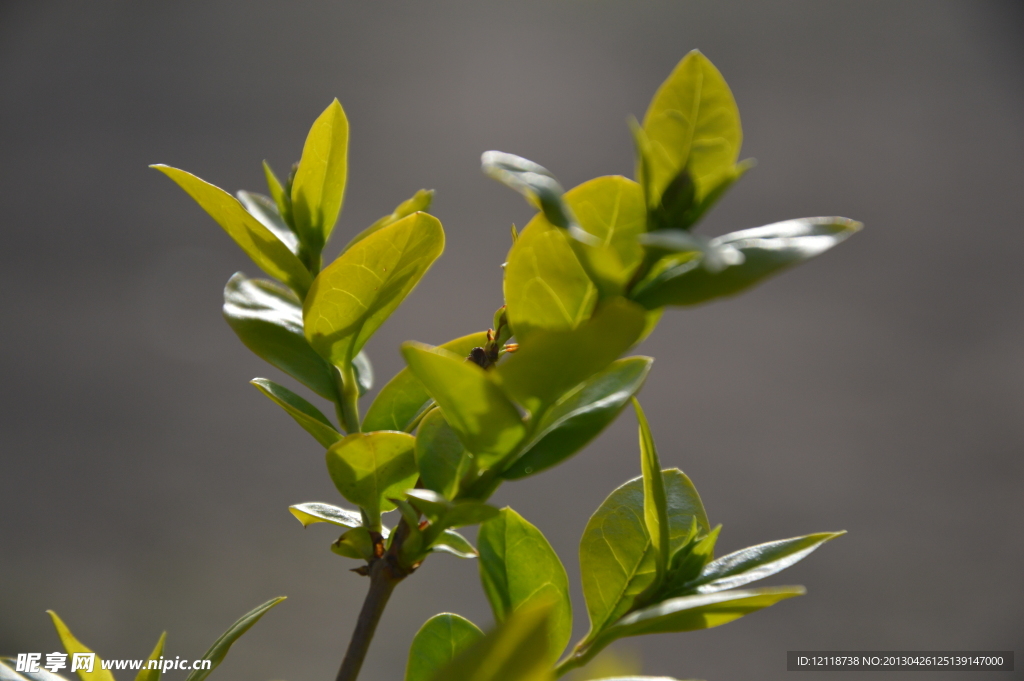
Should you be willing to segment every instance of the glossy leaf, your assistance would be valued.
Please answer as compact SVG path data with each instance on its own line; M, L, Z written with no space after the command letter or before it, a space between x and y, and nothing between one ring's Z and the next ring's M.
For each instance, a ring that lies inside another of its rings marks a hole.
M405 675L405 681L429 681L446 665L452 662L458 655L483 638L484 634L478 627L468 620L458 615L450 613L442 613L428 619L415 636L411 645Z
M443 249L444 237L440 222L426 213L416 213L381 229L355 245L322 271L313 284L306 299L303 312L306 338L318 353L333 364L339 366L351 361L365 343L410 292Z
M476 548L462 535L451 529L445 529L442 533L439 538L434 541L431 547L431 551L439 551L451 554L461 558L476 558L478 555Z
M424 386L408 368L404 368L384 385L367 412L363 422L363 431L388 430L407 431L419 415L431 401L431 397ZM474 347L482 347L486 342L486 332L480 332L461 337L439 346L458 356L466 357Z
M493 380L492 373L446 350L409 342L402 345L402 352L410 369L441 408L448 422L470 452L474 453L479 470L485 469L512 451L525 435L525 429L517 409Z
M605 176L590 180L565 193L564 201L570 207L582 229L598 241L593 244L576 240L570 244L583 262L584 268L594 279L601 291L602 298L624 294L634 272L643 260L644 252L636 237L646 230L647 213L641 186L623 176Z
M498 366L495 372L504 390L528 410L537 415L573 388L607 367L638 340L645 326L645 312L641 307L623 299L616 299L606 304L590 319L576 329L538 332L521 342L518 350Z
M8 658L0 657L0 681L31 681L28 677L24 676L20 673L15 671L16 662ZM63 677L53 674L43 669L43 674L52 676L54 681L63 681Z
M414 196L398 205L392 213L379 219L354 237L346 246L345 251L368 236L393 223L416 212L428 212L433 199L434 190L418 190Z
M578 260L566 231L552 225L542 214L538 214L526 226L510 250L505 268L504 293L508 317L519 341L526 342L535 332L547 330L570 330L577 327L590 317L598 298L597 289Z
M567 574L559 558L542 533L511 508L506 507L495 517L482 524L478 536L479 564L483 586L492 607L497 622L504 622L515 610L538 603L549 602L553 605L548 628L550 663L555 663L569 641L572 631L572 610L569 596Z
M329 474L340 493L349 501L357 505L365 512L369 529L380 530L380 513L396 507L387 499L400 496L402 492L413 486L418 475L416 468L414 452L415 438L405 433L383 431L371 433L354 433L347 436L329 449L326 456Z
M661 466L656 447L647 419L638 400L634 397L632 403L637 416L639 427L639 443L644 493L643 507L645 523L650 539L659 581L663 576L667 567L669 547L669 535L667 501Z
M135 681L159 681L162 672L162 668L146 669L148 661L154 661L159 659L163 654L166 638L166 632L163 632L157 642L154 648L144 663L142 668L136 676Z
M298 424L318 441L323 447L328 448L342 439L342 434L337 431L324 414L306 400L287 389L265 378L256 378L249 382L288 413Z
M601 639L611 639L644 634L679 632L707 629L722 625L783 600L805 594L805 588L796 586L727 591L674 598L642 609L627 615L610 627L602 634Z
M300 246L298 237L281 217L277 204L269 197L256 193L240 190L236 194L239 201L247 211L269 230L294 253L298 256L300 252Z
M482 155L481 162L484 173L520 193L533 205L542 211L548 222L556 227L567 228L575 221L562 200L563 190L552 174L542 166L519 156L497 151L488 151Z
M336 391L331 366L313 350L304 336L301 304L291 291L272 281L261 279L248 279L240 272L232 276L225 287L223 311L225 319L245 346L261 358L295 378L321 396L332 401L336 399Z
M580 544L580 562L583 590L591 622L591 630L586 639L591 640L601 631L635 606L639 598L655 585L657 571L654 553L644 519L644 494L642 478L637 478L619 487L601 505L588 522ZM705 534L710 528L700 497L687 476L677 469L662 471L667 501L670 551L678 548L687 538L694 519Z
M427 414L419 425L416 436L416 461L421 477L423 487L436 492L449 499L453 498L458 490L459 481L465 476L472 464L472 458L463 445L458 435L448 424L441 409L434 409Z
M74 653L93 653L93 651L85 646L73 635L65 624L53 610L46 610L52 620L62 644L70 660ZM102 660L96 654L92 672L82 669L76 671L81 681L114 681L113 674L108 670L103 668Z
M225 191L187 172L161 164L151 166L162 172L174 181L183 189L210 215L263 271L294 289L300 296L304 296L312 281L311 275L295 254L268 229L245 210L241 203Z
M195 669L187 676L185 681L203 681L224 659L233 643L245 633L270 609L283 601L286 597L277 597L266 602L245 614L225 631L202 657L201 660L211 660L211 665L209 669Z
M643 128L650 145L649 171L650 205L657 206L663 192L685 167L692 176L698 199L706 194L705 180L735 165L743 141L738 109L732 94L720 72L698 51L694 50L684 57L654 95L644 119Z
M290 506L289 511L301 522L304 528L315 523L325 522L348 528L354 528L362 526L362 519L360 513L356 511L352 511L321 502L308 502Z
M740 550L717 559L707 564L699 576L689 587L696 593L711 593L740 586L759 580L777 573L800 561L824 543L841 535L846 532L827 532L769 542Z
M546 413L523 452L501 475L506 479L517 479L531 475L556 465L581 449L614 420L628 401L642 386L649 372L653 359L646 357L632 357L616 361L561 398Z
M374 380L374 373L369 358L364 351L360 351L353 359L352 363L355 374L358 387L359 395L363 395L373 388Z
M486 503L472 499L462 499L455 501L450 501L433 491L422 489L407 490L406 496L411 503L439 527L458 527L485 522L498 514L498 509Z
M688 259L666 268L656 269L653 276L640 283L631 293L631 297L649 309L669 305L694 305L722 296L733 295L788 267L809 259L826 251L861 229L861 224L842 217L796 219L728 234L709 240L710 249L730 249L742 255L740 263L714 271L708 269L701 259Z
M336 98L315 121L306 138L300 162L291 187L291 203L296 229L313 254L319 254L331 234L341 208L347 177L347 159L349 128L347 116Z
M521 608L484 637L470 646L430 678L435 681L555 681L549 662L551 655L547 630L550 611L550 605Z

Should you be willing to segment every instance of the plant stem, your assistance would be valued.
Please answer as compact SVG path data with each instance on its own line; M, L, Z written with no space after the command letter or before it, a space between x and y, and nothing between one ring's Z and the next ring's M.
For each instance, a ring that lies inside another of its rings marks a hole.
M350 361L340 367L335 367L335 375L336 389L338 396L337 408L339 420L343 429L349 434L361 432L361 426L358 406L359 390L354 368Z
M585 646L585 641L575 646L571 654L555 667L554 672L556 678L560 678L569 671L583 666L587 663L610 643L611 639L603 641L596 640Z
M394 576L390 565L389 557L376 560L370 567L370 587L360 613L351 639L335 681L355 681L358 675L385 607L395 587L402 578Z

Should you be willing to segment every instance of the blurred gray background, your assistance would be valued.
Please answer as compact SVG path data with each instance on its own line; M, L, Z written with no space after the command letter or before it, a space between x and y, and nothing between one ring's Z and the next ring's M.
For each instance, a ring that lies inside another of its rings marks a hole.
M713 522L724 523L721 550L814 531L850 531L771 584L805 583L809 594L713 631L625 640L617 650L643 656L645 673L712 679L782 679L788 649L1023 649L1024 327L1020 257L1024 242L1024 4L1008 1L546 2L0 2L0 292L0 653L55 650L59 644L44 610L55 608L83 641L107 658L143 658L166 627L169 655L196 658L236 616L276 594L291 597L239 642L216 678L301 681L333 678L366 587L349 562L327 551L333 532L320 525L303 531L285 507L308 499L338 502L317 444L246 382L255 375L286 381L243 348L220 317L221 288L232 272L257 270L187 196L146 164L161 162L185 168L229 190L261 188L264 157L283 173L298 158L307 127L335 95L351 120L350 182L333 249L422 186L439 190L434 209L448 231L448 252L368 346L381 383L401 367L398 345L407 338L436 343L486 326L498 305L509 223L524 224L532 212L518 196L479 174L478 154L492 148L521 154L551 168L567 187L601 174L632 173L627 115L641 116L656 87L688 49L699 48L720 67L738 99L745 131L744 155L760 162L704 225L709 234L795 217L839 214L863 220L867 230L836 250L735 300L670 313L641 351L658 359L643 394L665 466L680 466L696 481ZM627 413L596 444L548 474L505 486L496 496L542 528L561 555L573 581L578 635L588 626L578 583L577 541L589 515L615 486L639 473L634 418ZM487 627L492 619L473 562L438 555L398 588L365 668L366 681L401 679L408 642L422 622L437 611L456 611Z

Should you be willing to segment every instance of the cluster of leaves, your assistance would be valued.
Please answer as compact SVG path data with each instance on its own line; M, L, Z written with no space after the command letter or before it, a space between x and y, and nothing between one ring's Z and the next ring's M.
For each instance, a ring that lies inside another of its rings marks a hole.
M487 635L458 615L442 614L428 621L413 642L406 681L441 679L516 681L553 678L585 663L616 638L714 627L803 592L801 587L736 589L794 564L837 533L816 534L751 547L716 559L713 552L719 528L712 529L690 478L677 469L662 470L646 419L636 398L652 366L649 356L621 357L654 330L665 307L693 305L736 293L785 268L824 252L859 229L859 224L843 218L798 219L709 238L692 228L752 164L738 161L742 135L736 103L720 72L698 51L685 57L655 95L642 123L631 123L637 156L636 181L620 176L597 177L565 192L547 168L509 153L487 152L482 157L483 172L523 194L539 211L520 233L512 227L513 244L505 264L504 301L488 328L435 347L411 341L401 348L407 366L382 387L362 418L358 401L373 385L373 372L363 347L442 253L445 238L440 222L428 213L433 192L421 191L351 239L326 268L322 256L342 207L347 171L348 121L336 99L310 129L301 158L283 184L264 163L269 195L239 191L237 198L183 170L157 165L204 208L271 279L233 275L224 292L224 317L247 348L334 405L335 423L304 397L264 377L251 382L324 446L328 474L354 510L319 502L296 504L289 509L304 526L322 522L342 528L333 552L365 563L354 571L394 584L414 572L433 551L479 559L482 581L499 626ZM566 570L541 532L511 508L499 510L486 502L500 484L539 473L569 458L597 436L632 400L640 425L641 476L616 489L593 515L581 541L580 560L590 631L559 664L573 624ZM480 524L478 546L474 547L457 528ZM381 514L398 509L397 527L386 527Z

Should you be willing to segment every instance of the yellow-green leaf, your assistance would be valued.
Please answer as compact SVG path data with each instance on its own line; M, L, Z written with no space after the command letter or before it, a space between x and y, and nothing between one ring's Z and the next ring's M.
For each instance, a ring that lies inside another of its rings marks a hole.
M185 171L160 164L150 166L166 174L191 196L225 231L260 268L269 275L287 284L302 298L310 287L312 277L300 260L284 243L245 209L239 201L223 190Z
M300 162L291 186L291 204L296 228L301 238L313 253L319 254L329 238L341 209L347 177L347 159L349 128L347 116L336 98L315 121L306 138Z
M510 453L525 435L525 429L517 409L493 380L492 373L446 350L408 341L402 347L402 352L410 369L441 408L449 424L456 432L468 450L473 453L479 470L484 470Z
M159 660L163 654L167 632L163 632L158 640L156 645L136 677L135 681L159 681L162 671L161 667L156 667L152 669L147 668L149 661L154 661Z
M542 214L538 214L527 225L519 236L509 253L505 270L504 291L508 317L519 342L527 341L534 332L545 330L573 330L591 316L598 297L596 288L577 258L566 231L552 225Z
M326 454L328 471L339 492L349 501L359 506L366 513L369 529L380 531L380 512L396 508L387 498L400 496L402 492L413 486L418 475L414 453L415 440L410 434L388 431L381 431L372 433L352 433L331 447Z
M313 283L304 305L305 334L313 348L332 363L339 366L350 362L372 335L412 290L443 249L444 237L441 222L426 213L415 213L378 231L355 245L322 271Z
M348 250L356 243L363 240L368 236L393 223L416 212L428 212L433 199L434 190L418 190L414 196L398 205L391 214L382 217L354 237L346 246L344 250Z
M643 260L644 252L636 237L646 230L647 213L642 189L637 183L622 176L605 176L590 180L568 191L564 196L564 200L572 210L581 228L598 240L594 245L576 240L570 242L579 257L586 259L587 271L594 277L603 297L623 295L634 272Z
M62 643L68 655L72 656L76 653L95 653L84 645L73 635L65 624L53 610L46 610L53 622ZM102 661L96 654L92 672L80 668L77 673L82 681L114 681L114 677L109 670L103 669Z
M389 430L407 431L417 418L431 401L431 397L423 385L408 368L403 368L388 383L384 385L369 408L362 424L364 431ZM443 344L440 347L458 356L466 357L473 348L482 346L487 342L486 332L479 332L461 337Z
M573 329L539 331L520 342L519 349L498 366L495 373L503 389L512 397L536 416L570 390L608 366L639 339L646 322L646 310L619 297L603 305L591 319Z
M418 427L416 435L416 459L423 487L436 492L449 499L453 499L458 490L459 482L471 468L472 458L463 445L458 435L447 422L442 411L435 408L426 415Z
M195 669L186 677L186 681L203 681L224 660L231 646L259 620L267 611L283 601L286 597L276 597L260 605L244 615L229 627L214 643L201 659L210 662L210 667Z
M657 207L664 190L686 168L696 184L697 201L708 192L707 179L736 164L742 141L742 133L738 109L730 89L721 74L703 54L695 50L684 57L654 95L644 119L643 127L649 144L649 204Z

